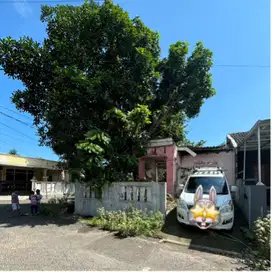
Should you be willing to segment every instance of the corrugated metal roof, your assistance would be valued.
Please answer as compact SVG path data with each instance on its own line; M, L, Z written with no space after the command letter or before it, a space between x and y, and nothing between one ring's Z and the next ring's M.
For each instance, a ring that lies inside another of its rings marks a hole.
M237 145L241 144L244 140L245 136L249 133L247 132L238 132L236 133L231 133L229 134L234 140L237 144Z
M258 120L252 128L247 132L230 133L231 138L235 141L238 147L244 144L244 142L250 140L252 143L252 140L256 142L255 146L256 144L257 146L257 127L259 126L261 129L261 136L262 146L265 141L268 141L266 142L270 143L270 119L267 119L263 120ZM253 139L248 139L251 137Z

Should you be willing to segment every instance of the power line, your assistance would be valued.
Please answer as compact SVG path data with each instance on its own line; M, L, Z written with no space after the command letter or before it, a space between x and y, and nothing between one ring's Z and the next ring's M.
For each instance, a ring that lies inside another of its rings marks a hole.
M1 105L0 106L0 107L6 110L18 115L27 119L31 120L32 122L32 119L30 117L23 114L19 112L12 110ZM0 70L2 70L1 68Z
M14 148L14 144L13 146L11 143L4 140L0 139L0 143L1 142L8 144L9 146Z
M27 143L32 143L33 145L33 141L31 141L27 139L23 138L22 140L22 138L18 138L14 137L11 135L4 132L0 131L0 136L6 136L15 140L22 142L23 141Z
M4 143L10 147L11 148L15 148L16 146L16 144L11 144L11 143L4 140L0 139L0 142ZM22 153L27 154L24 156L30 157L31 157L30 153L26 152L28 153L24 152ZM23 156L25 155L21 155Z
M33 126L32 126L27 123L20 120L9 115L4 113L1 111L0 110L0 114L1 114L18 122L27 126L31 128L33 128Z
M4 140L0 139L0 142L2 142L13 148L15 147L12 145L10 145L12 144Z
M37 140L21 132L16 129L15 129L12 127L11 127L0 121L0 125L1 124L6 127L17 132L18 133L19 133L28 138L35 141Z

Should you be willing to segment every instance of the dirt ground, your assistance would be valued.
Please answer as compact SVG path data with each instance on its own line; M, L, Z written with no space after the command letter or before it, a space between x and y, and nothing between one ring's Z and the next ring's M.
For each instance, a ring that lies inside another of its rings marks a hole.
M165 224L162 230L161 235L165 238L182 242L188 244L188 248L192 248L201 246L216 249L220 251L228 251L236 253L240 253L244 249L247 242L244 237L240 229L242 227L246 226L244 217L240 210L235 209L235 218L234 229L232 233L229 233L224 231L204 230L200 230L199 228L183 225L179 223L176 218L176 208L172 206L172 210L167 214Z
M138 270L140 271L151 270L235 270L241 267L237 259L193 250L180 246L160 243L154 239L132 238L121 239L116 237L111 233L89 228L77 222L70 216L66 216L62 218L51 218L39 216L25 216L10 218L10 205L0 203L0 270L93 270ZM24 212L28 212L28 204L21 205Z

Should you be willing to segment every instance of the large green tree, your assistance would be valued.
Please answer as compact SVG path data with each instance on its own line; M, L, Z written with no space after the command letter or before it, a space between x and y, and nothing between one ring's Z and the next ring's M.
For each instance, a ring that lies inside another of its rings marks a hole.
M177 141L186 142L184 125L188 119L197 116L204 101L215 94L211 80L212 53L198 41L192 53L188 57L188 44L180 41L170 46L168 57L160 60L159 34L149 29L138 17L131 19L128 13L111 1L105 0L103 4L98 4L93 1L86 2L80 6L65 5L49 6L41 6L41 21L46 23L47 36L41 44L28 37L23 37L18 40L8 37L0 40L0 63L6 75L23 83L25 89L15 91L12 95L12 100L18 109L30 113L34 118L34 122L40 136L41 144L52 148L70 168L81 168L86 180L112 180L134 170L137 164L136 158L143 154L147 140L151 138L172 137Z

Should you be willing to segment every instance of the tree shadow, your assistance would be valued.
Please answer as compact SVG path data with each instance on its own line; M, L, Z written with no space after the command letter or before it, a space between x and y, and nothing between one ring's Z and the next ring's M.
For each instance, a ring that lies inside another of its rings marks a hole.
M166 217L164 225L161 232L163 237L174 240L178 242L182 242L188 244L188 248L195 249L202 251L206 251L213 252L212 248L216 250L219 254L220 250L222 253L228 251L232 253L240 253L244 249L247 242L240 229L243 226L247 226L246 221L241 211L236 207L235 214L235 220L233 232L229 233L225 231L219 230L202 230L196 227L181 224L177 221L176 214L176 207L170 211Z
M53 224L59 226L59 227L73 224L77 222L77 218L74 215L70 214L64 214L60 216L51 216L39 215L31 216L30 213L30 208L29 204L20 204L20 209L22 214L21 216L16 214L12 218L11 215L12 215L11 204L6 204L0 203L0 228L20 227L27 226L28 226L32 228L40 226L52 225Z

